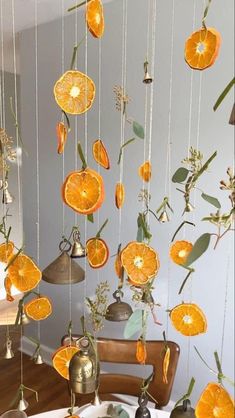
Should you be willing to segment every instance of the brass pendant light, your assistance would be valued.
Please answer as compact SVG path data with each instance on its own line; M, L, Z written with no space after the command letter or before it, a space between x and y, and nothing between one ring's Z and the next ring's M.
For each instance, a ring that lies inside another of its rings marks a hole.
M72 392L82 394L89 394L94 392L98 389L99 377L99 364L97 360L97 356L87 337L82 337L78 342L79 351L73 356L70 362L69 369L69 376L70 384Z
M85 271L74 261L70 257L68 253L71 249L71 244L68 240L64 239L59 246L61 253L50 265L43 270L42 275L42 279L47 282L53 284L63 285L72 283L73 284L78 283L84 280L85 276Z
M191 406L190 400L189 399L185 399L187 400L184 400L182 405L176 407L171 413L170 418L195 418L195 411Z
M126 303L121 301L121 297L123 297L123 292L120 290L116 290L113 294L113 296L116 301L108 306L107 311L105 317L106 320L116 322L127 321L132 314L133 313L132 309L130 305Z

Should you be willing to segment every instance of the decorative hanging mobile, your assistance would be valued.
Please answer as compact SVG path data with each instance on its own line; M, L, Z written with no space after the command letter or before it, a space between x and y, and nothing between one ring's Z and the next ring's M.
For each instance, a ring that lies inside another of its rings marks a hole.
M208 0L208 3L205 9L202 21L202 29L195 32L187 39L185 46L185 60L189 66L193 69L198 70L203 70L213 65L219 53L221 42L221 36L219 32L214 28L210 28L206 26L206 19L209 9L210 4L212 0Z

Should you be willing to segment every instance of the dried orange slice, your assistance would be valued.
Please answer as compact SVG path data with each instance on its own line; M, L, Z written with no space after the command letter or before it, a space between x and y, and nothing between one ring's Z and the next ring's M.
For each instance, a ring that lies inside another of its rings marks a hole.
M123 183L117 183L115 191L115 203L117 208L119 209L123 206L125 198L125 189Z
M0 244L0 262L7 263L9 258L12 254L14 250L14 243L10 241L7 242L9 243L4 243Z
M121 279L123 275L123 268L121 260L121 253L119 252L116 256L114 266L116 274L119 279Z
M103 36L104 30L104 21L103 6L101 0L92 0L87 4L86 17L86 22L89 30L93 36L97 38L101 38Z
M147 357L147 355L146 342L141 339L137 341L136 350L136 358L139 363L140 364L144 365L146 361Z
M149 161L147 161L141 165L138 170L139 175L141 179L142 179L146 182L149 182L151 178L152 173L151 162Z
M107 245L103 239L94 237L88 240L86 245L87 253L87 257L89 264L92 268L99 268L103 267L106 263L108 259L109 255L109 250Z
M63 346L58 349L53 355L52 360L53 366L58 373L64 378L68 380L69 380L69 365L72 358L79 350L77 347L71 346Z
M25 292L29 291L33 289L37 286L41 279L42 273L36 265L27 255L23 254L19 254L13 262L8 269L8 274L11 281L14 286L20 291Z
M170 318L174 327L182 334L186 336L194 336L203 333L207 332L207 320L204 314L200 308L196 304L190 303L182 303L171 310L170 314Z
M14 297L13 297L11 292L12 284L11 280L10 280L9 276L6 276L5 280L4 281L4 286L6 293L6 300L10 302L13 302L14 301Z
M99 209L103 202L105 197L104 185L102 176L94 170L87 168L84 170L71 172L67 177L63 185L62 190L62 196L64 203L80 214L88 215L93 213Z
M110 169L110 163L107 151L105 147L103 142L100 140L96 140L93 144L92 148L93 156L94 160L105 169Z
M128 244L121 252L121 260L123 267L132 283L136 285L140 285L146 283L157 274L160 265L157 252L151 247L144 243L133 241Z
M192 68L198 70L203 70L213 65L218 55L221 43L221 35L216 29L212 28L202 28L191 35L187 40L185 46L185 59L188 65Z
M222 386L217 383L209 383L204 390L196 406L195 412L196 418L232 418L235 416L234 401L229 394Z
M65 72L56 83L54 87L54 93L55 99L60 108L67 113L72 114L80 114L84 113L89 110L93 103L95 96L95 85L93 81L86 75L80 72L75 70Z
M48 297L44 296L40 296L40 297L35 298L30 301L26 304L24 306L24 311L26 315L36 321L38 321L46 319L52 312L52 305Z
M65 126L63 122L59 122L58 124L57 122L56 129L58 142L58 146L57 150L58 154L62 154L64 151L65 145L66 145L68 130L67 132L67 127Z
M185 264L186 261L189 255L192 250L193 246L193 244L187 241L181 240L182 241L177 241L171 246L170 251L170 256L172 260L173 261L177 264L181 265Z

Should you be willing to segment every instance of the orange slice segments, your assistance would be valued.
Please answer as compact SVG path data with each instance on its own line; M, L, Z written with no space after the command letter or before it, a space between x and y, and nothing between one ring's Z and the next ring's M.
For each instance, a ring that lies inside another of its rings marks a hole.
M9 243L4 243L0 244L0 262L7 263L9 258L12 254L14 250L14 243L10 241L7 242Z
M87 168L84 170L71 172L67 177L63 185L62 190L62 196L64 203L71 207L75 211L81 214L87 215L93 213L99 209L103 202L105 197L104 185L102 176L94 170Z
M104 266L108 260L109 254L109 250L107 245L103 239L99 238L92 238L87 241L86 247L87 251L87 258L90 266L95 269L100 268Z
M93 103L95 96L95 85L93 81L86 75L80 72L75 70L65 72L56 83L54 87L54 93L55 99L60 108L67 113L72 114L80 114L84 113L89 110Z
M147 161L141 165L138 170L138 171L140 178L146 182L149 182L151 178L152 172L151 162L149 161Z
M65 126L63 122L59 122L58 124L57 122L56 128L58 144L58 146L57 150L58 154L62 154L64 151L65 145L66 145L68 130L67 132L67 127Z
M216 29L212 28L208 28L206 29L202 28L191 35L187 40L185 46L185 59L188 65L192 68L198 70L203 70L213 65L218 55L221 43L221 35Z
M125 188L123 184L124 183L117 183L115 191L115 203L117 208L119 209L123 206L125 198Z
M177 331L186 336L195 336L199 334L205 333L207 330L207 320L202 310L196 304L190 303L182 303L171 310L170 314L170 318L173 325Z
M177 241L174 243L173 244L170 249L170 256L173 262L180 265L186 264L185 263L189 255L192 250L193 246L193 244L187 241L181 240L182 241Z
M93 156L94 160L101 166L106 169L110 169L110 163L108 154L103 142L100 140L96 140L93 144L92 148Z
M92 35L96 38L100 38L103 36L105 24L104 25L104 21L103 6L101 0L92 0L87 4L86 17L86 22L89 30Z
M53 366L58 373L64 378L68 380L69 380L69 365L72 358L79 350L77 347L71 346L63 346L58 349L54 354L52 358L52 360Z
M52 311L52 305L50 300L45 296L41 296L36 298L35 298L30 301L26 304L24 306L24 311L26 315L36 321L44 320L45 319L51 315Z
M41 279L42 273L36 265L31 258L24 254L19 254L13 262L8 269L8 274L10 279L12 283L19 291L23 292L27 292L33 289L37 286Z
M235 415L234 401L229 394L222 386L217 383L209 383L206 387L202 393L200 398L196 406L195 412L196 418L233 418Z
M145 284L152 278L156 275L159 269L160 265L157 252L152 248L146 244L133 241L128 244L121 252L121 258L122 264L132 284L139 285Z

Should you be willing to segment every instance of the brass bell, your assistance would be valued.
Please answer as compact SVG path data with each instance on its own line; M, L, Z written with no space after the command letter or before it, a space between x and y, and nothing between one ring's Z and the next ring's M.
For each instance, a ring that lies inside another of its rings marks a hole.
M102 402L99 396L98 391L99 390L95 390L95 395L94 400L90 403L94 406L98 406L102 404Z
M42 273L42 279L49 283L61 285L68 284L72 283L72 284L80 282L84 280L85 276L85 271L74 261L69 257L68 253L71 249L71 245L69 241L64 240L60 243L59 248L61 252L60 256L54 260L51 264L44 269ZM62 248L63 244L68 245L68 248Z
M116 301L108 306L107 311L105 317L106 320L115 322L119 322L128 320L130 316L131 316L133 312L131 307L130 305L126 303L121 301L121 297L123 297L123 292L120 290L116 290L113 294L113 296Z
M1 418L27 418L27 416L25 412L23 411L15 410L11 410L6 412L2 415L1 414Z
M80 240L80 233L77 229L73 234L73 239L74 241L70 257L73 258L82 258L86 256L86 250L82 244Z
M149 409L147 408L148 398L146 393L144 392L142 392L138 399L138 402L139 406L136 411L135 418L150 418L151 416Z
M89 341L85 336L78 342L79 350L72 358L69 365L69 376L70 384L72 392L82 394L89 394L94 392L98 389L99 381L99 365L96 354Z
M190 400L188 399L187 399L183 401L183 405L177 406L171 413L170 418L195 418L195 411L191 406Z
M40 365L44 363L42 356L39 350L38 350L33 360L34 360L35 365Z
M159 222L164 223L169 222L169 220L170 220L168 215L166 211L165 210L160 214L159 218Z
M229 124L234 125L235 125L235 105L234 103L233 108L230 116L229 123Z
M20 323L20 325L28 325L30 322L30 320L24 312L23 312L21 316Z
M189 202L187 202L185 208L185 212L191 212L195 209L193 205Z
M11 194L8 189L8 183L9 182L5 181L3 187L2 203L5 204L9 204L13 203L14 199L14 198Z
M20 390L20 395L19 402L17 406L17 408L19 411L23 411L27 409L29 405L27 401L24 398L24 396L23 389Z
M4 357L4 359L9 360L7 359L12 359L14 356L14 354L11 347L12 347L12 342L9 337L7 337L6 346L6 351Z
M144 71L145 75L144 76L143 83L147 84L151 84L153 82L153 78L150 75L148 71L148 61L145 61L144 66Z

